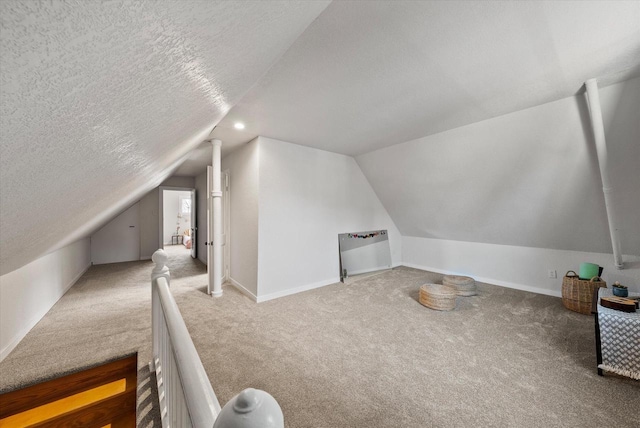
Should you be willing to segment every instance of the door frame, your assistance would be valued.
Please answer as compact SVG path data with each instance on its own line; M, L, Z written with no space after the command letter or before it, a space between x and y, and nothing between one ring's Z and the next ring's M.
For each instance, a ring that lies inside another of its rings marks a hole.
M230 248L231 244L230 235L230 203L231 197L230 192L230 173L228 169L221 171L221 184L223 196L222 204L223 208L223 233L225 236L225 240L223 262L223 282L230 280Z
M163 240L164 232L164 211L163 213L164 192L165 190L174 191L191 191L196 189L192 187L164 186L159 186L159 216L158 214L159 222L159 230L158 234L159 242L158 249L164 249L164 238ZM192 199L192 211L195 207L197 210L197 202L196 205L194 208L194 202Z

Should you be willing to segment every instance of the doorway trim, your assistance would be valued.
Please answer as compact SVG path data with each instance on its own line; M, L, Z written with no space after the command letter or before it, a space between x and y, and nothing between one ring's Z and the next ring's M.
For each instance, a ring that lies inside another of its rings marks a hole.
M164 238L163 240L164 232L164 211L163 213L164 192L165 190L174 191L191 191L196 189L193 187L188 187L166 186L159 186L159 209L158 213L159 223L158 235L159 243L159 249L164 249ZM194 204L192 200L192 210ZM198 220L196 216L196 223ZM197 210L197 203L196 208Z
M223 234L225 235L225 239L223 263L223 283L230 280L230 262L231 253L230 248L231 244L230 233L231 214L230 205L231 198L230 191L230 173L229 168L225 170L221 171L221 184L223 195Z

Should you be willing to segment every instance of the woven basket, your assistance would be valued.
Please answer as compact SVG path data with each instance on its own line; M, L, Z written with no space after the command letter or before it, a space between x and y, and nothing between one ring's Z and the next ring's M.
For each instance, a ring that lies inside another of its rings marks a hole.
M443 285L453 287L456 291L457 295L462 296L472 296L477 294L475 281L473 278L465 276L445 275L443 278Z
M584 314L591 314L593 296L596 290L601 287L607 288L606 282L597 276L587 280L583 280L573 271L568 271L563 279L562 290L562 300L564 307L570 310Z
M446 310L451 310L455 308L456 300L456 290L453 288L448 286L437 284L426 284L420 287L419 302L425 306L432 309L445 311Z

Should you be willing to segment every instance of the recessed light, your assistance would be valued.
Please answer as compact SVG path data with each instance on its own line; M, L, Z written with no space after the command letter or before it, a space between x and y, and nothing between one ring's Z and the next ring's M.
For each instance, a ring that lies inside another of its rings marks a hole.
M246 127L245 126L244 124L240 122L237 122L234 124L234 128L238 130L242 130Z

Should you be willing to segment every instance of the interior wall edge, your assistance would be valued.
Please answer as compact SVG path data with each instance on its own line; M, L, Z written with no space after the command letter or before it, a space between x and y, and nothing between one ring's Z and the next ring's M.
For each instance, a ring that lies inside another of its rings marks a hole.
M388 230L392 263L401 263L401 234L364 175L353 157L264 137L259 137L258 273L257 297L259 301L269 300L337 282L340 275L338 251L338 235L342 233L384 229ZM232 196L235 189L232 183Z
M337 276L332 278L308 284L294 288L288 289L283 290L271 293L257 296L257 303L261 303L266 301L273 300L278 298L300 293L322 287L334 284L340 283L340 278Z
M229 277L229 282L239 291L254 302L257 302L258 300L257 296L254 294L248 289L240 283L231 277Z

